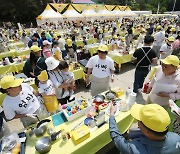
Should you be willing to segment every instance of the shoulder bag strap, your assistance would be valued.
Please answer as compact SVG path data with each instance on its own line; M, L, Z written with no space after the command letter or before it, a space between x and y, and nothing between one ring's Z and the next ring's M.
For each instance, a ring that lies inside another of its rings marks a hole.
M144 55L142 59L140 59L140 60L136 65L136 69L137 67L140 63L140 61L141 63L143 59L144 61L145 56L147 58L151 65L151 61L147 55L149 55L147 54L151 51L151 47L147 53L146 54L143 48L140 49L143 51Z

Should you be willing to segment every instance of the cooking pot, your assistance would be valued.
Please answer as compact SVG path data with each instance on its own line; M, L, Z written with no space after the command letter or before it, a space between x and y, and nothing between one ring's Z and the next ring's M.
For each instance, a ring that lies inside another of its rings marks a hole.
M58 135L59 135L61 131L59 131L54 133L50 136L48 136L40 138L36 143L35 149L40 153L44 154L45 153L49 152L51 149L52 142L56 140Z
M115 99L116 97L116 93L115 92L110 90L111 91L109 91L105 94L106 98L106 99L111 100Z
M43 119L45 120L41 120L33 130L33 132L36 136L37 137L43 136L45 133L47 129L47 128L46 124L52 120L48 119Z
M97 103L104 103L105 97L105 96L98 94L100 95L96 95L94 98L94 101L92 102Z

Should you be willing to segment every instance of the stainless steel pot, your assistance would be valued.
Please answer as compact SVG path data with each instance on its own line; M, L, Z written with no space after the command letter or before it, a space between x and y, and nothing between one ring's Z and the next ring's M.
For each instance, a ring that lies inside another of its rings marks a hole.
M54 141L58 138L57 137L61 131L59 131L54 133L50 136L47 136L39 139L36 143L35 149L40 153L43 154L49 152L51 149L52 141Z
M109 91L105 94L106 98L106 99L111 100L115 99L116 97L116 93L113 91Z
M33 131L37 138L38 137L43 136L45 133L47 129L47 128L46 124L52 120L47 119L43 119L45 120L40 121L34 129Z
M51 147L51 139L48 135L47 137L44 137L38 140L36 143L35 149L40 153L46 153L50 151Z
M104 102L105 98L105 96L101 95L97 95L94 97L94 101L98 103Z

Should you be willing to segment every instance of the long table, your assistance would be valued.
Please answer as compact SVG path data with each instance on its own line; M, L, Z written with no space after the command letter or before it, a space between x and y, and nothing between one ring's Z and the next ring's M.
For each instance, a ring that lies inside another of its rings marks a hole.
M90 132L90 137L82 142L80 144L76 145L73 143L72 139L70 139L66 142L64 143L61 138L61 137L56 141L53 144L49 153L50 154L54 154L58 153L67 154L73 153L74 154L92 154L96 152L106 145L111 142L111 139L109 133L109 124L107 123L105 124L99 128L89 128ZM123 133L127 131L134 121L133 117L130 115L130 111L126 111L128 112L120 112L118 116L116 118L117 124L121 133ZM53 128L56 132L57 131L61 130L61 128L64 128L69 131L71 130L80 123L82 123L86 116L83 116L79 118L74 120L75 121L68 122L68 121L56 127L54 127L52 122L51 121L48 125L49 128ZM35 146L36 142L38 139L34 137L29 137L28 135L26 143L26 153L30 153L34 154L39 153L35 150ZM108 116L106 113L106 117L108 120Z
M97 39L96 38L93 38L89 39L86 40L88 45L89 44L97 43ZM80 46L83 46L84 44L83 45L83 40L78 40L77 39L76 44L78 47Z
M116 52L110 52L109 51L108 56L111 57L114 61L115 62L120 66L122 66L120 65L131 61L131 58L133 54L133 51L132 51L128 54L123 54Z
M2 66L1 64L0 69L0 75L1 75L9 73L13 73L22 71L24 66L25 62L21 62L23 63L16 63L18 64L14 63L10 63L9 65Z
M22 49L16 50L12 49L12 50L6 52L0 53L0 60L4 57L9 57L9 56L13 57L13 58L18 56L29 55L30 53L30 49L25 48L27 49L20 48Z

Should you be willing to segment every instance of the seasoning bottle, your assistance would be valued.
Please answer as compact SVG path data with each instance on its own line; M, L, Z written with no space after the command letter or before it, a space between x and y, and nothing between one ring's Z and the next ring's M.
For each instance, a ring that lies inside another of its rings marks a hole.
M66 132L63 128L61 134L63 142L66 142L68 139L68 137Z

